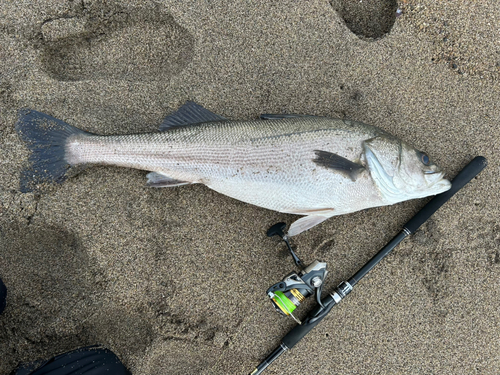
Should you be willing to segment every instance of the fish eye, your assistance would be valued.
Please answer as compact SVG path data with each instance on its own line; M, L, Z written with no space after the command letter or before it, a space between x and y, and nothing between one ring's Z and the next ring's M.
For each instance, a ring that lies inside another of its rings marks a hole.
M431 164L430 159L427 154L423 153L424 152L419 152L419 156L420 160L423 164L427 166Z

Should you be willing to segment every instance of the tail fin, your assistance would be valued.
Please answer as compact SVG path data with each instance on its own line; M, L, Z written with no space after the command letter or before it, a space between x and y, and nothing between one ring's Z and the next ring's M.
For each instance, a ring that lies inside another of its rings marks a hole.
M22 193L38 190L41 184L54 182L61 183L66 179L67 173L71 166L66 160L65 156L67 139L72 135L83 134L91 134L76 128L60 120L46 114L32 110L24 109L19 111L19 116L16 126L16 130L27 146L32 152L29 159L30 166L21 173L20 189Z

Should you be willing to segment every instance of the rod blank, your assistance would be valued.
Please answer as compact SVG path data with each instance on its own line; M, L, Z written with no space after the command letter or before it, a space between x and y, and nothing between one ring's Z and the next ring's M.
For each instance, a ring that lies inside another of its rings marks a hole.
M409 235L413 233L424 223L445 203L457 192L482 171L487 166L487 161L483 156L478 156L463 168L452 181L452 186L448 191L436 196L431 200L414 216L405 224L402 231L396 236L355 274L348 282L352 287L397 246L402 241ZM274 361L286 351L294 346L322 320L338 302L334 301L333 295L329 295L322 300L323 308L318 305L307 317L304 321L302 325L295 326L283 339L281 345L276 348L250 375L259 375Z

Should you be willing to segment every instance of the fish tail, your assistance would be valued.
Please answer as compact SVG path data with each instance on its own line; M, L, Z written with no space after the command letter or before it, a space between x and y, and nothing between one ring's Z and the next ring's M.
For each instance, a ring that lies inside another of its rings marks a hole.
M23 193L39 190L41 184L48 183L62 183L67 177L70 170L73 165L67 159L66 151L67 149L66 145L69 138L74 135L87 136L92 134L67 124L63 121L43 113L27 109L19 110L19 116L15 128L21 138L30 150L29 165L21 174L20 189Z

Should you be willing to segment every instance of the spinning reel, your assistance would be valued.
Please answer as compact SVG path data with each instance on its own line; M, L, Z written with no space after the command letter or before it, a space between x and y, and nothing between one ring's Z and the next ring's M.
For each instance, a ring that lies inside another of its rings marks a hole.
M308 297L315 295L316 301L322 308L321 295L324 281L328 272L326 269L327 264L316 260L306 267L303 264L291 247L287 237L283 231L286 226L286 223L277 223L268 230L267 235L270 237L277 235L281 237L286 244L296 264L301 270L299 273L293 272L287 275L282 281L275 284L267 290L267 295L271 300L276 310L283 315L292 317L298 324L303 324L293 313L298 306Z
M476 176L487 164L486 158L480 156L475 158L453 179L451 188L447 191L434 197L411 219L406 223L400 232L349 279L340 283L334 291L327 294L324 298L320 299L323 283L327 274L326 263L315 261L305 268L301 261L294 252L290 245L287 237L283 231L286 225L282 223L278 223L270 228L266 234L270 237L276 235L280 236L287 245L294 260L298 267L303 270L298 273L291 273L280 282L268 289L267 293L277 311L283 314L292 316L299 324L289 331L282 339L280 345L255 368L250 375L260 375L272 363L286 351L291 349L306 335L329 314L332 308L342 301L352 290L355 285L401 242L408 236L412 234L458 191ZM293 311L308 297L315 294L318 305L301 322L293 315Z

